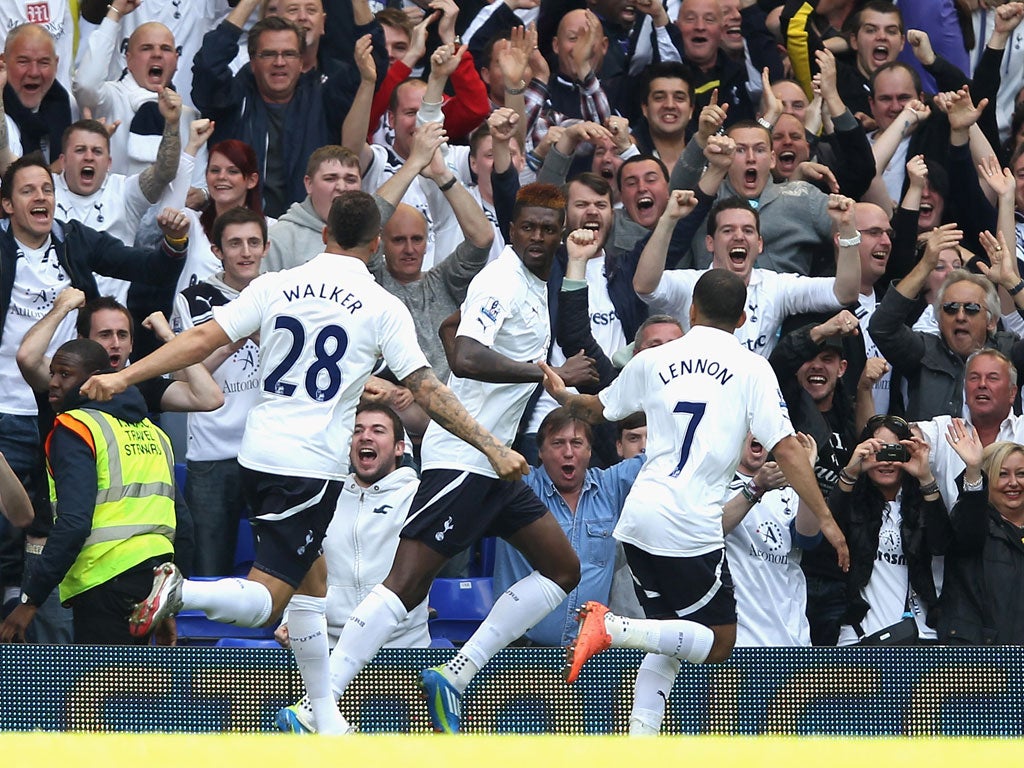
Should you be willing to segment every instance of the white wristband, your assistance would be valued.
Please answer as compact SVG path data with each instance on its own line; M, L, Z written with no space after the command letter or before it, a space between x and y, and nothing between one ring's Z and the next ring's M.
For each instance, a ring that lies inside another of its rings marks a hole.
M856 246L860 244L862 240L860 231L854 237L847 239L840 236L837 239L838 245L843 248Z

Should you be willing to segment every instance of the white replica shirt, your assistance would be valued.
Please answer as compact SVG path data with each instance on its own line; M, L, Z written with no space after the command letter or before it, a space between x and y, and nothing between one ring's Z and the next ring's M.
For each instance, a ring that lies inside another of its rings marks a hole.
M607 421L616 421L638 411L646 412L648 428L647 460L629 494L614 534L617 539L659 556L694 557L723 548L721 500L732 480L748 430L769 449L794 432L775 375L766 359L748 351L735 336L707 326L697 326L681 338L639 353L625 366L617 379L599 395Z
M74 59L74 21L69 0L24 0L20 2L13 0L1 0L0 5L0 36L5 38L8 32L15 27L25 23L33 23L44 27L54 39L56 53L59 58L56 78L66 90L71 94L71 69Z
M806 581L800 566L802 550L794 545L792 533L800 498L790 486L766 493L743 519L725 538L729 566L733 579L738 616L736 645L743 647L807 647L811 645L809 625L806 615ZM750 478L738 473L724 501L735 495Z
M160 22L170 29L180 53L178 65L173 81L175 89L182 97L184 104L194 108L191 97L192 83L192 63L201 46L203 36L215 27L230 10L227 0L162 0L158 2L145 2L121 19L119 36L115 55L110 63L108 80L118 80L126 67L124 54L130 37L140 25L150 22Z
M595 340L609 358L625 346L627 342L618 316L607 289L607 278L605 272L605 256L603 250L599 255L589 261L586 270L586 280L588 284L588 310L590 317L590 328ZM526 433L537 433L543 419L559 405L547 392L543 391L532 414ZM556 367L565 363L566 356L559 344L553 344L550 356L550 365ZM578 390L570 389L574 393Z
M878 304L874 293L869 294L858 294L858 308L855 313L860 322L859 331L864 343L866 358L884 357L872 339L868 328L869 322ZM892 375L892 365L874 386L872 391L876 413L888 413L890 401L890 387Z
M456 335L468 337L517 362L536 363L545 359L551 339L546 283L526 269L510 245L497 260L485 266L470 284L466 299L461 308L461 321ZM470 414L500 442L510 445L515 437L525 407L537 383L493 383L461 378L452 373L448 384ZM484 455L431 420L424 436L422 447L422 469L457 469L496 478L496 474Z
M751 274L747 290L746 321L734 334L749 350L767 358L775 347L779 330L786 317L798 313L837 310L843 308L834 295L835 278L816 278L755 268ZM651 313L665 313L677 318L683 325L684 331L689 331L689 311L694 286L705 270L675 270L665 270L654 293L639 296L651 306Z
M294 269L264 274L252 282L235 301L214 309L214 317L233 342L260 331L261 401L249 414L238 458L243 466L268 473L339 480L345 476L355 409L366 382L381 356L399 380L428 364L417 343L412 317L402 302L378 285L360 260L338 254L322 254Z
M861 594L870 607L860 624L864 634L870 634L896 623L903 617L907 603L909 584L909 573L903 548L900 528L901 520L902 490L894 502L886 502L879 536L878 549L870 579ZM934 640L937 636L935 630L926 625L927 607L911 588L909 605L916 622L920 638ZM851 625L843 625L840 630L838 646L852 645L858 641L858 635Z
M953 417L946 415L940 415L931 420L915 422L914 426L920 430L922 437L930 447L930 456L929 461L940 490L947 511L951 511L957 501L959 493L956 483L957 478L966 470L966 465L945 439ZM1024 417L1015 415L1012 410L1000 424L997 441L1007 441L1024 444Z
M938 336L940 335L940 331L934 310L934 306L929 303L911 329L916 332L923 332Z
M390 571L399 542L399 537L420 482L412 467L400 467L366 489L356 482L354 474L345 478L333 518L327 529L323 547L327 563L327 620L330 639L334 643L353 610L369 593L373 587L384 581ZM429 647L430 639L427 624L427 598L408 613L383 647Z
M248 413L260 402L259 347L249 338L243 346L230 355L210 374L224 393L224 405L212 412L188 412L187 417L187 459L193 461L211 461L237 458ZM186 294L179 293L175 299L170 325L176 334L213 319L213 307L211 300L217 291L230 302L240 294L222 282L223 274L218 274Z
M86 196L79 195L71 191L62 173L54 176L54 187L56 206L56 218L65 221L76 220L98 231L105 231L130 247L134 244L139 225L150 204L141 191L138 174L130 177L119 174L108 173L102 186L93 194ZM112 296L125 305L131 281L96 275L99 294Z
M35 415L38 411L33 391L21 374L16 362L16 354L24 336L32 326L52 309L56 297L63 289L71 286L71 282L58 260L52 241L48 240L41 249L31 249L16 241L18 248L13 287L0 342L0 390L3 394L0 412L18 415ZM76 337L75 324L78 310L74 310L63 319L55 332L45 354L51 358L61 344Z

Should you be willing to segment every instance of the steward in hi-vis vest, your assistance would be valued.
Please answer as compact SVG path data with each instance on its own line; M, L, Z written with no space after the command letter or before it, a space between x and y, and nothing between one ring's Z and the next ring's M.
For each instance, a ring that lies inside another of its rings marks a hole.
M35 610L59 584L60 601L72 608L75 643L86 644L137 644L141 641L129 633L128 618L133 605L146 597L152 582L152 569L172 556L175 525L173 459L169 438L146 418L146 406L140 392L133 387L106 403L93 403L80 396L78 389L92 373L109 369L108 355L98 343L79 338L62 346L52 359L49 398L58 415L45 444L54 525L35 570L26 576L21 605L0 628L0 638L17 638L34 616Z

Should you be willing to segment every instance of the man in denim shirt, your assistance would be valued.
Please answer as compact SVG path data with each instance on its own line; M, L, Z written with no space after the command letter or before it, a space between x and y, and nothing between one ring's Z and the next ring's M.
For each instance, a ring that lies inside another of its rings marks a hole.
M611 534L619 517L625 498L644 462L643 454L621 462L607 469L587 469L591 456L591 429L589 424L570 415L566 408L559 407L549 413L541 423L538 433L540 466L523 479L557 519L579 557L581 565L581 578L578 585L561 604L524 635L530 643L543 646L567 646L577 634L576 609L588 600L607 601L615 568L616 542ZM494 581L495 592L499 594L534 570L520 553L503 539L497 541Z

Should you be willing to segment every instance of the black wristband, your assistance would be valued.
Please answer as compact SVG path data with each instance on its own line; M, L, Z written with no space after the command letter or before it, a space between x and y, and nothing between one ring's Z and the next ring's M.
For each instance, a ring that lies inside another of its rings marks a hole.
M1024 290L1024 279L1021 279L1012 289L1008 289L1007 293L1011 296L1015 296L1023 290Z
M444 184L439 186L439 191L445 192L449 190L456 184L458 180L457 176L453 175L451 179Z

